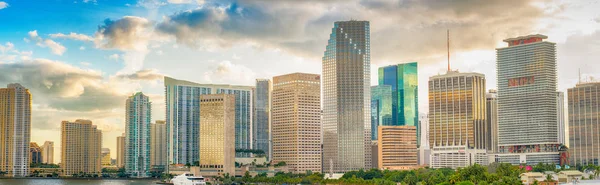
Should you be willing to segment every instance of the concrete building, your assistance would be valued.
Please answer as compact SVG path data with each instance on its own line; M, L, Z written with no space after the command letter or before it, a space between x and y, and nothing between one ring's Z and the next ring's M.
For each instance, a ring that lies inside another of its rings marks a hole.
M26 177L29 173L29 153L31 122L31 95L29 90L19 84L10 84L5 88L0 88L0 171L7 172L6 176L15 177Z
M503 41L508 43L508 47L497 48L498 126L498 153L496 158L497 162L511 163L515 165L525 163L532 165L540 163L561 163L558 150L560 145L558 128L557 85L556 48L554 43L543 41L548 37L540 34L507 39Z
M164 79L166 104L166 123L168 132L167 142L169 163L181 164L192 163L199 160L198 152L199 140L199 126L200 116L198 112L200 108L198 103L200 95L211 94L234 94L236 99L236 108L237 112L235 116L236 120L235 133L236 140L235 149L252 149L252 134L251 130L252 122L252 100L253 98L251 86L238 86L210 84L200 84L192 82L166 77Z
M79 119L74 122L67 121L63 121L61 127L61 167L63 171L62 176L70 176L73 174L78 174L82 173L89 174L96 174L100 175L102 167L101 162L102 134L101 130L98 130L96 125L92 125L92 121Z
M379 85L389 85L392 89L392 125L397 126L415 126L417 129L417 146L420 146L420 136L418 104L418 66L416 62L408 63L380 67L378 71L378 81Z
M498 153L498 104L497 91L491 89L486 95L486 122L487 126L486 135L485 147L489 153Z
M256 86L253 93L253 128L252 132L253 144L253 149L258 150L262 150L268 158L268 160L272 160L271 153L271 129L270 114L271 92L271 81L268 79L256 79Z
M151 154L150 156L151 160L150 162L151 168L166 169L168 164L167 157L167 147L166 142L167 134L165 121L161 121L157 120L154 124L151 125L151 144L150 148Z
M464 167L477 163L484 165L488 164L484 141L485 127L486 123L485 110L485 91L486 83L484 75L479 73L460 73L456 71L448 71L446 74L430 77L429 84L429 143L432 150L430 165L433 168L441 168L446 167L453 168Z
M419 125L421 136L420 141L421 139L421 145L419 146L418 153L418 164L422 166L428 166L430 163L431 149L429 145L429 116L430 115L421 113L419 117Z
M101 163L102 167L106 167L111 166L111 162L110 149L108 148L102 148L101 151Z
M199 112L200 116L199 129L200 134L199 143L200 169L206 173L211 172L216 173L216 175L235 174L235 122L237 111L236 113L235 95L229 94L215 94L211 95L200 95L200 108Z
M417 152L417 130L415 126L378 126L378 133L378 168L392 170L410 168L418 165Z
M567 94L568 98L569 124L569 141L570 145L569 149L570 159L569 158L570 165L575 166L577 165L586 166L590 164L599 165L600 159L600 147L599 147L600 139L600 82L594 82L592 83L579 83L574 87L568 89Z
M272 110L273 163L285 162L291 172L298 173L304 173L309 170L313 172L321 172L321 133L320 84L320 76L316 74L293 73L289 74L273 77Z
M54 164L54 142L52 141L45 141L41 148L42 148L42 163L53 164Z
M29 155L30 159L29 164L40 163L42 163L42 150L37 143L33 142L30 143L29 152L30 150Z
M392 112L392 87L389 85L379 85L377 86L372 86L371 89L371 130L373 131L371 134L371 140L377 140L378 133L376 132L378 126L393 125Z
M335 21L323 58L323 118L323 171L330 173L340 173L355 170L371 168L371 132L370 109L371 105L370 84L370 26L368 21L352 21Z
M118 136L117 139L117 167L122 168L120 167L125 167L125 143L126 137L124 132L122 135L123 136Z
M557 108L558 132L559 136L558 134L559 143L566 145L566 133L565 114L565 101L564 92L560 92L555 93L557 94Z
M149 97L140 92L139 92L129 97L126 101L126 124L125 155L125 171L133 177L148 177L150 174L150 152L151 142L150 138L151 132L151 103Z

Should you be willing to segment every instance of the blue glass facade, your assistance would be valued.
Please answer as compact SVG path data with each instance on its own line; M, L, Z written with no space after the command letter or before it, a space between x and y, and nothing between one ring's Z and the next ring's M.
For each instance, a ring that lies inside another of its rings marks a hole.
M256 86L254 91L253 112L253 149L261 150L264 151L269 160L271 159L269 150L270 140L269 136L270 134L270 124L269 116L270 106L270 101L271 81L267 79L260 79L256 81Z
M377 140L378 133L376 128L379 126L383 126L392 125L392 90L391 86L387 85L382 85L378 86L372 86L371 89L371 138L373 140Z
M150 138L151 130L151 104L149 97L140 92L128 98L126 102L126 137L125 148L126 146L125 155L125 171L135 177L146 177L150 176L150 147L151 142Z

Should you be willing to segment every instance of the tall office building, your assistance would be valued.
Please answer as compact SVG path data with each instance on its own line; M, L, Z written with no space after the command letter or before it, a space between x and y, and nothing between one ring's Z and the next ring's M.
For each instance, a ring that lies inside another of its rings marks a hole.
M67 121L63 121L61 125L61 162L62 174L66 176L83 173L88 174L96 174L100 175L102 167L101 162L101 154L102 134L101 130L98 130L96 125L93 125L91 120L85 120L79 119L74 122Z
M377 140L378 133L377 132L377 126L392 125L392 90L391 86L387 85L380 85L378 86L372 86L371 89L371 130L373 131L371 134L371 140Z
M558 151L560 144L558 137L557 94L557 69L555 43L542 41L548 37L540 34L507 39L503 41L508 43L508 47L497 48L498 126L498 137L499 153L496 158L498 162L517 164L527 163L527 164L550 163L559 164L560 160Z
M272 117L273 135L273 163L285 162L293 173L303 173L309 170L315 172L321 172L321 120L320 97L320 76L316 74L294 73L285 75L273 77Z
M29 90L19 84L10 84L5 88L0 88L0 171L5 172L7 176L24 177L29 174L29 148L30 140L31 118L31 95Z
M29 164L40 163L42 163L42 150L40 146L36 143L35 142L31 142L30 145L29 153L30 159Z
M164 169L168 166L167 155L167 147L166 142L167 134L165 121L157 121L151 125L151 144L150 148L151 154L150 158L152 159L150 163L152 168L160 169Z
M111 166L111 162L110 149L108 148L102 148L101 151L101 163L102 167L104 167Z
M388 85L392 87L392 125L397 125L402 126L404 125L417 127L417 131L421 130L418 127L419 116L418 111L418 66L416 62L409 63L380 67L378 71L378 81L379 85ZM417 137L418 147L420 144L420 133L417 132Z
M498 105L497 90L490 89L486 96L486 122L488 130L486 132L486 138L485 147L489 153L498 153Z
M42 163L50 164L54 164L54 142L52 141L45 141L43 145L42 146Z
M331 173L338 173L362 169L369 169L371 165L371 138L370 109L371 105L370 84L370 26L368 21L353 21L335 21L323 58L323 94L324 98L323 105L323 171Z
M198 152L199 140L199 126L200 116L199 112L200 108L199 99L200 95L209 94L234 94L236 98L236 124L235 128L236 143L235 145L236 149L251 149L252 102L252 87L248 86L217 85L209 84L201 84L164 77L166 105L166 120L168 136L167 141L169 160L170 163L181 164L192 163L199 160Z
M574 87L568 89L567 94L568 98L569 140L570 165L574 166L578 165L582 166L586 166L590 164L596 165L600 165L600 147L599 147L600 139L600 82L593 82L591 83L579 83Z
M397 170L414 169L418 165L417 135L417 130L415 126L379 126L378 129L378 165L378 169Z
M199 162L201 170L204 169L216 170L219 176L226 174L235 174L235 136L234 138L236 113L235 104L236 95L228 94L215 94L211 95L200 95L200 108L199 112L200 116L199 129L200 133L199 156L201 156Z
M419 125L421 136L420 140L421 145L419 147L419 154L418 152L419 159L418 164L421 165L427 165L427 167L430 163L431 149L429 145L429 115L427 114L420 113L419 118Z
M565 115L564 92L560 92L560 91L556 93L557 95L557 110L558 130L558 135L559 143L566 145L566 134Z
M253 93L253 131L253 149L258 150L263 150L270 161L272 159L270 150L271 148L270 143L271 139L270 137L271 133L270 116L271 85L271 81L268 79L256 79L256 86Z
M125 167L125 145L126 137L124 132L122 135L123 136L118 136L117 139L117 167L122 168L120 167Z
M438 168L448 167L453 168L463 167L477 163L487 165L487 157L482 136L485 132L485 92L486 82L483 74L475 73L460 73L456 71L448 71L447 74L430 77L429 84L429 142L432 149L431 160L431 168Z
M134 177L148 177L150 174L150 150L151 116L151 103L149 97L140 92L138 92L126 100L126 120L125 163L126 172Z

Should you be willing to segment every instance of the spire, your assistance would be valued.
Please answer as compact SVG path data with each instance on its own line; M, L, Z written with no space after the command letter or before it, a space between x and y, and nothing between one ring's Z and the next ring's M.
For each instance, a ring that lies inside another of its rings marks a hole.
M449 28L447 31L447 53L448 51L447 55L448 53L447 60L447 71L451 71L450 64L450 51L449 47L450 43L449 34Z

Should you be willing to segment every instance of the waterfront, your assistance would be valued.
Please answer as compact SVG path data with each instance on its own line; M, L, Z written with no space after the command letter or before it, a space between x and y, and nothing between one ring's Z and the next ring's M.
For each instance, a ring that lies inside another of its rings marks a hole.
M112 179L108 180L98 180L76 179L0 179L0 185L150 185L155 184L153 180L130 180L132 179L124 180L116 180Z

